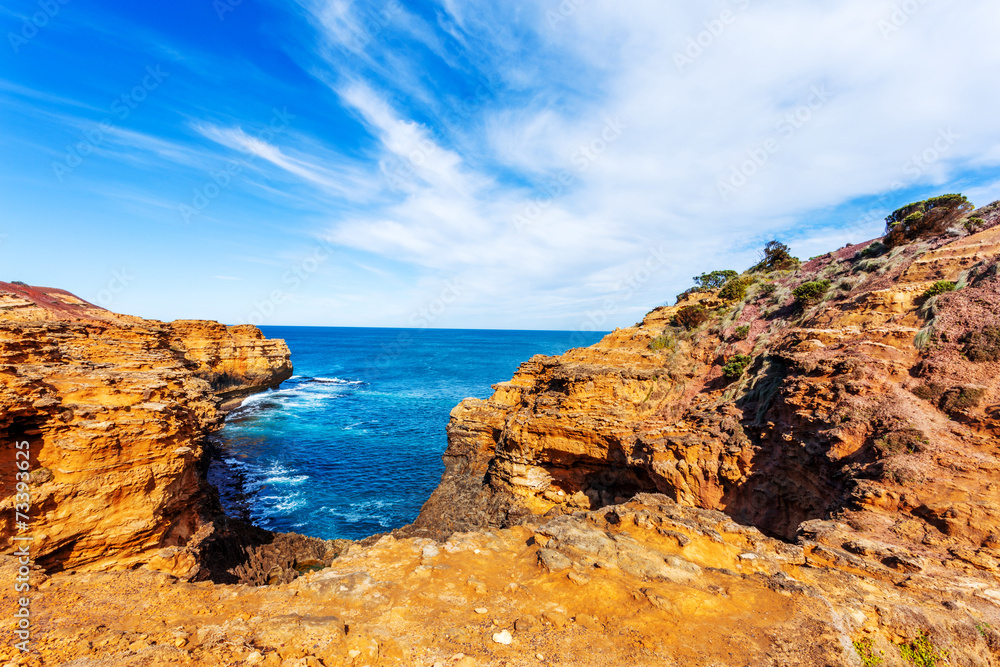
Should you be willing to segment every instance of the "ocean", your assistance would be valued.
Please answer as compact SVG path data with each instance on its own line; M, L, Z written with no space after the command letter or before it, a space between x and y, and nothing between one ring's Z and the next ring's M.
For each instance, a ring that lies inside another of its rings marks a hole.
M261 327L267 337L287 340L296 374L275 390L253 395L228 416L225 426L215 437L208 479L218 487L226 512L273 531L292 532L328 539L359 539L411 523L438 483L443 469L441 456L447 446L446 429L451 409L466 397L489 398L492 384L511 379L519 364L538 354L561 354L570 348L596 343L604 334L580 332L282 327Z

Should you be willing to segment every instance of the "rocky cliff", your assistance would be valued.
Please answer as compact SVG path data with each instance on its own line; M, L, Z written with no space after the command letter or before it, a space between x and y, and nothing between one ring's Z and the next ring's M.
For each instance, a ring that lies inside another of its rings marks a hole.
M91 563L143 563L126 539L104 546L89 538L94 529L115 536L112 524L90 523L32 574L32 607L37 630L31 656L0 652L29 664L134 665L174 664L299 666L332 665L730 665L873 666L1000 665L1000 203L972 212L953 197L908 207L884 239L843 248L800 264L777 253L723 285L690 292L590 348L529 360L487 400L466 400L452 411L443 480L412 527L352 545L303 544L316 558L288 558L279 537L218 519L212 530L240 537L157 551L161 560L130 571L68 572L65 559L93 553ZM52 444L39 449L39 498L54 491L55 465L78 474L73 504L88 495L147 508L132 531L157 547L197 528L183 517L204 497L183 483L161 486L187 459L185 434L218 422L218 399L202 372L222 393L234 386L219 378L260 362L220 363L234 349L267 349L247 341L185 342L185 332L216 329L209 325L162 326L162 339L176 367L160 359L149 324L134 323L100 339L119 351L112 365L85 331L99 325L64 316L10 325L3 383L7 440L25 437ZM137 425L127 405L153 427L135 435L155 462L133 480L113 465L106 490L85 473L118 460L114 434ZM237 580L272 584L264 587L184 582L170 575L187 553ZM152 367L165 386L147 397L137 375ZM70 534L73 523L53 519L52 535ZM0 557L0 573L12 579L17 561ZM13 592L0 588L4 604L13 604ZM306 573L289 582L290 566ZM166 527L150 516L173 516Z
M61 290L0 283L0 468L14 470L16 442L27 442L31 459L31 521L34 561L50 570L121 567L147 562L184 576L194 576L200 569L193 546L213 532L211 517L220 513L213 493L204 482L205 437L222 424L221 400L279 384L291 374L290 352L282 340L268 341L254 327L228 327L212 322L163 323L114 314ZM15 478L12 474L0 476L0 529L6 550L13 550Z

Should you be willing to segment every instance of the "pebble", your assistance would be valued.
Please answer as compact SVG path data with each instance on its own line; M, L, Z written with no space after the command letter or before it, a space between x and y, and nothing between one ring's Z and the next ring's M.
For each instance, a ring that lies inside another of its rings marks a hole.
M536 653L535 656L536 659L540 661L542 661L544 660L544 656L542 654L538 653Z
M428 545L423 547L422 552L422 558L433 558L438 556L440 552L438 548L434 545Z
M508 645L512 643L512 636L508 630L504 630L498 633L494 633L492 637L494 642L501 644Z
M475 613L483 615L489 612L487 608L479 607L481 608L475 608Z

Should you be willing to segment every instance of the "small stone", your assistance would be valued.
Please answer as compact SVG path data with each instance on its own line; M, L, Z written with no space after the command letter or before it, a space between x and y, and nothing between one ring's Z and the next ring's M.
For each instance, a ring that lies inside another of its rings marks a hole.
M493 641L500 644L508 645L512 643L513 638L509 631L504 630L498 633L494 633L492 636Z
M444 663L440 661L438 661L433 664L433 667L444 667Z
M534 625L533 619L524 617L516 619L514 624L515 630L519 631L523 631L530 630Z
M544 656L542 654L538 653L536 653L535 656L536 659L540 661L542 661L544 660Z
M437 546L433 545L428 545L423 547L422 552L422 558L433 558L438 556L440 552Z
M571 571L567 575L570 580L579 585L587 585L590 581L590 577L586 575Z
M176 648L180 648L184 647L188 642L187 638L183 637L177 637L173 642Z
M356 658L361 655L361 651L357 649L351 649L348 653L349 657L354 658Z
M259 651L254 651L247 656L244 660L245 663L249 665L259 665L264 662L264 657Z
M561 613L553 611L547 611L542 614L542 618L547 621L556 628L560 628L564 627L567 621L566 617Z
M757 554L751 553L744 553L739 555L739 560L752 561L757 560L758 558Z
M489 612L487 608L479 607L481 608L476 608L474 609L475 613L483 615Z
M539 562L551 572L561 571L567 569L572 565L572 561L560 552L549 549L541 549L538 553Z

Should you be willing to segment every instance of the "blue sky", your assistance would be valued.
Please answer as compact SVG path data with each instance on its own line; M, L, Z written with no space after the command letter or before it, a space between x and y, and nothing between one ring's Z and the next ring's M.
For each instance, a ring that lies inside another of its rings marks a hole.
M961 190L981 205L1000 198L1000 126L997 122L1000 6L983 0L948 5L927 1L840 0L826 3L750 0L699 3L592 0L468 1L196 0L144 3L104 0L15 0L0 7L4 37L0 56L0 279L65 288L113 310L161 319L206 318L232 323L600 330L629 325L691 284L691 275L717 268L746 268L766 240L778 236L803 258L878 235L890 210L925 195Z

